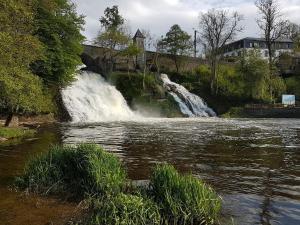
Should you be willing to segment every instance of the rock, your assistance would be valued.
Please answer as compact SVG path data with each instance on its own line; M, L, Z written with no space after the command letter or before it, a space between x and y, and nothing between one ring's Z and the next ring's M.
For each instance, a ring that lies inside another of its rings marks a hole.
M0 137L0 142L3 142L9 140L6 138Z

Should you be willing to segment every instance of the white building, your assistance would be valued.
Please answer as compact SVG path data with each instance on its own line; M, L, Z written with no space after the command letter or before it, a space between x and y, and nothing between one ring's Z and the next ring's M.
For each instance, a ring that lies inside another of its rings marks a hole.
M228 44L223 47L223 53L222 53L224 57L228 57L232 56L236 57L241 56L243 51L252 49L256 49L260 51L261 52L261 56L266 59L268 58L268 51L265 39L261 38L255 38L247 37ZM288 52L292 52L293 48L293 41L292 41L288 39L283 39L275 42L275 57L277 57L282 53Z

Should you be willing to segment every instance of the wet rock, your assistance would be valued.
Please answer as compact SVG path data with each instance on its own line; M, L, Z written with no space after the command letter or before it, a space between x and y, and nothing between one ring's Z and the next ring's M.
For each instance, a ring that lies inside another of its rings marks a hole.
M9 140L6 138L0 137L0 142L3 142Z

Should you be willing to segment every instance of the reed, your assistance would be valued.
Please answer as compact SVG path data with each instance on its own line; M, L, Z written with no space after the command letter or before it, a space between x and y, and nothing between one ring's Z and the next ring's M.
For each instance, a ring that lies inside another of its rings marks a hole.
M51 193L67 193L78 198L83 198L88 195L98 196L109 195L115 195L122 191L126 183L126 173L117 157L111 154L106 152L101 148L96 145L90 144L83 144L76 146L53 146L48 153L39 156L31 160L25 167L24 174L16 179L16 186L22 189L26 189L31 192L46 194Z
M151 176L149 187L150 194L161 210L162 217L170 224L212 224L216 223L221 207L221 200L220 198L213 189L202 181L190 175L180 175L172 165L160 165L155 168Z
M93 201L92 209L93 213L90 219L85 225L161 225L161 219L159 209L155 203L148 199L140 196L124 194L122 193L117 196L113 198L109 199L107 198L99 200Z

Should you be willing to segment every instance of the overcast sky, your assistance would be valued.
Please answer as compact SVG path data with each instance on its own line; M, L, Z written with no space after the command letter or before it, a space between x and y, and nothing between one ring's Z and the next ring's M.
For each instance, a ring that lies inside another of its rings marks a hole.
M255 20L257 17L257 10L254 4L254 0L71 0L76 3L78 13L85 15L86 24L83 33L86 36L87 40L93 40L97 34L100 28L99 18L103 15L105 8L110 7L114 5L118 5L121 14L130 26L133 34L138 28L152 31L150 32L158 37L166 33L173 24L178 24L186 31L192 34L194 28L198 28L198 20L200 12L205 12L209 9L214 8L221 8L239 12L239 13L244 15L244 20L242 23L244 27L244 31L240 34L238 38L246 37L261 36L256 24ZM293 22L300 24L300 0L278 0L281 8L282 13L285 17Z

